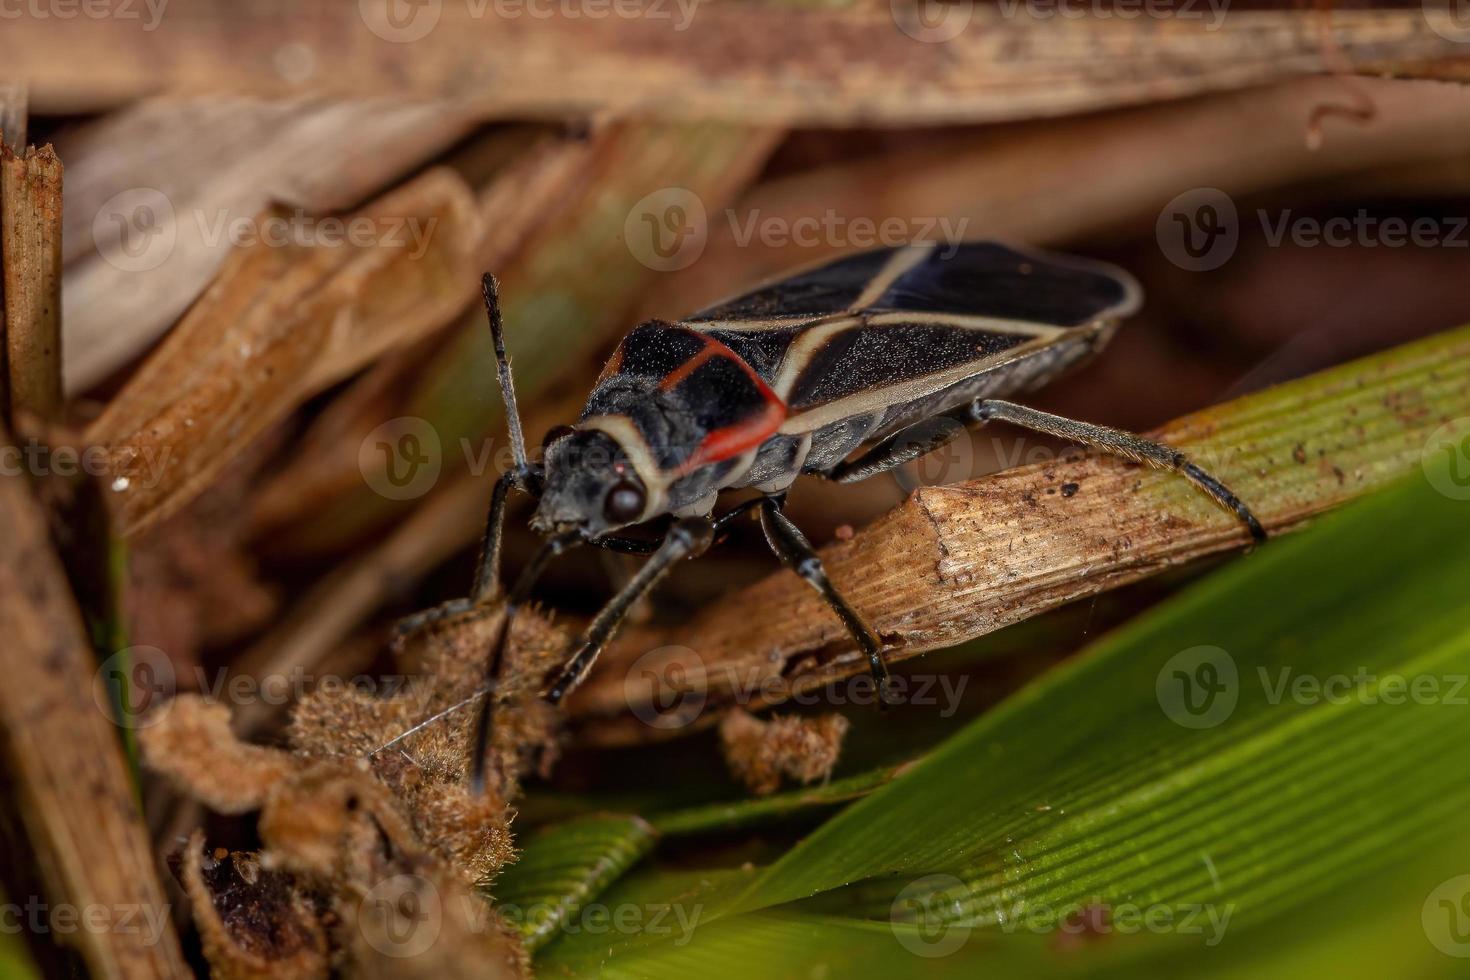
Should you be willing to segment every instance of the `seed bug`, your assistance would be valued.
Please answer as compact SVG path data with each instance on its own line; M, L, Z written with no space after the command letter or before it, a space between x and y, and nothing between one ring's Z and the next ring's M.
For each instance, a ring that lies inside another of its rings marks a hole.
M472 594L405 620L405 630L499 596L499 554L507 496L515 488L540 500L531 525L548 540L504 596L506 605L486 666L489 691L480 705L470 781L481 788L495 703L494 686L513 619L548 560L580 543L651 557L595 616L542 696L556 705L583 679L632 606L681 560L701 554L736 516L756 509L769 549L820 594L863 653L884 700L890 691L882 639L831 584L811 543L783 512L786 492L802 473L847 484L881 474L940 447L968 426L999 420L1179 473L1241 520L1258 542L1266 537L1260 523L1231 491L1176 450L1120 430L1073 421L1000 398L1038 387L1099 350L1140 301L1139 287L1126 272L1100 263L977 241L942 251L931 245L910 245L849 256L705 309L680 322L646 321L624 337L599 378L577 423L548 433L540 463L527 457L494 278L482 282L515 464L494 485ZM712 518L719 492L753 487L760 495ZM671 521L658 541L627 537L619 532L666 516ZM940 417L959 424L937 430L926 424Z

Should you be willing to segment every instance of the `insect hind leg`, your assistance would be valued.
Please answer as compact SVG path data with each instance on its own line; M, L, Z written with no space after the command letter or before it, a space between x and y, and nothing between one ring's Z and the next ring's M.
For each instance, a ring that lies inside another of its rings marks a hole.
M1083 444L1105 452L1181 474L1223 507L1235 514L1258 543L1266 540L1266 532L1249 508L1220 481L1192 462L1180 451L1122 430L1073 420L998 399L978 399L971 404L968 414L973 421L980 424L992 421L1005 421L1024 428Z
M880 638L861 616L833 586L816 551L799 529L782 511L783 497L766 497L761 503L760 518L768 544L775 555L809 584L838 616L868 660L871 672L878 687L880 704L887 704L894 698Z
M889 471L940 448L952 441L966 430L962 421L954 421L950 424L936 428L928 420L903 429L881 442L855 460L841 462L826 475L828 479L841 483L855 483ZM947 419L952 416L940 416Z

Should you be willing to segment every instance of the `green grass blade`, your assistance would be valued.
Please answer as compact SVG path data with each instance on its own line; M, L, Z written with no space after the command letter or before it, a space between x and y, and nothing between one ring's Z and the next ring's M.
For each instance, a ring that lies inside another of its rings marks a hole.
M588 817L559 824L533 836L525 846L519 860L504 871L491 888L497 908L521 929L527 950L535 951L556 935L558 931L584 911L586 906L652 849L658 834L650 824L635 816L609 815Z
M770 907L867 881L846 897L863 907L883 906L902 885L932 873L957 877L955 915L989 921L1039 903L1055 908L1096 896L1170 902L1225 897L1259 916L1308 892L1323 892L1368 863L1381 862L1449 824L1470 802L1470 757L1447 749L1470 738L1463 677L1470 676L1470 550L1453 545L1470 525L1470 505L1441 495L1420 476L1296 538L1279 541L1202 583L983 717L896 782L842 812L765 872L737 903L744 911ZM1210 700L1201 683L1226 685Z

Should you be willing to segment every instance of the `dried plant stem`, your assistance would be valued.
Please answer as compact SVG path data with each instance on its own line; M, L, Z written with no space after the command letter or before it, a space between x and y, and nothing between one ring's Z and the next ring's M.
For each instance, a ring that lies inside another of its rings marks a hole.
M0 484L0 606L0 672L0 729L7 804L17 809L52 907L63 901L81 909L131 910L138 920L156 924L158 932L84 928L69 934L94 977L169 978L186 975L118 736L118 731L94 699L95 661L60 562L47 537L47 522L22 476L2 476Z
M1066 458L1025 466L957 486L925 488L849 541L835 543L821 552L832 580L891 644L891 662L954 645L1068 602L1129 583L1197 558L1239 548L1249 542L1244 528L1173 476L1081 453ZM1436 428L1470 415L1470 327L1465 327L1186 416L1153 434L1184 451L1231 485L1274 534L1419 469ZM674 631L635 630L609 652L568 706L589 742L624 743L660 737L660 732L630 716L630 664L659 646L686 649L666 662L663 675L687 677L707 698L700 722L716 720L721 707L738 701L760 705L867 669L838 620L788 571L727 596Z
M691 118L814 124L909 124L1035 117L1235 88L1346 66L1356 71L1451 76L1465 69L1452 23L1433 31L1422 9L1335 10L1331 16L1331 45L1325 49L1313 10L1231 10L1225 19L1177 17L1148 31L1123 18L1019 17L990 4L952 4L939 19L918 0L851 0L822 4L770 2L684 6L653 3L612 19L484 17L469 4L425 4L406 20L393 0L324 5L285 27L277 0L197 0L140 31L135 19L37 20L0 38L0 63L16 76L31 79L37 102L52 108L97 107L163 91L280 94L311 90L353 95L396 92L453 99L490 117L569 114L609 110Z
M0 262L3 267L6 347L12 418L33 417L44 422L59 421L62 405L61 364L61 235L63 167L50 145L16 154L7 147L0 147Z

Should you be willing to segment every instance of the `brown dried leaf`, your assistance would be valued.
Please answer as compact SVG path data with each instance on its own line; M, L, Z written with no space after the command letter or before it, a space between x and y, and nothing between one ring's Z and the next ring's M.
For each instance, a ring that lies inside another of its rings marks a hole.
M205 289L230 253L223 223L255 216L275 202L318 215L353 208L459 139L474 123L469 113L443 104L384 99L324 100L315 96L285 100L198 96L197 90L182 98L148 98L60 134L58 143L69 166L64 222L67 389L74 393L104 379L142 353Z
M369 243L332 240L276 247L263 238L234 252L211 287L88 431L88 440L106 447L121 532L131 537L189 502L259 435L311 395L362 367L391 347L410 343L448 320L468 302L475 282L474 254L483 233L471 190L451 171L431 170L352 216L378 230Z

